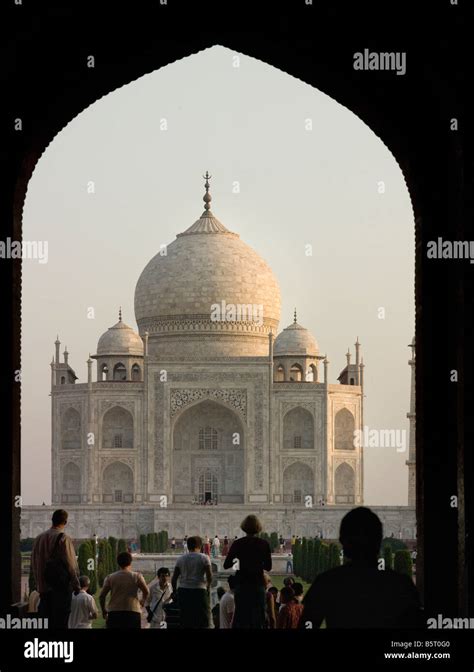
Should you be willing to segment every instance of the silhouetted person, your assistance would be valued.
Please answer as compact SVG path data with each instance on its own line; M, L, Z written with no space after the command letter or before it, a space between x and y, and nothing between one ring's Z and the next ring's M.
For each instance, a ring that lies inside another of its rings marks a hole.
M224 569L232 568L235 560L238 560L238 568L235 576L236 582L234 591L235 609L232 625L233 628L247 628L264 629L266 620L266 585L263 571L270 571L272 567L271 549L267 541L256 536L262 531L262 526L256 515L248 515L241 524L241 528L247 535L234 541L224 562Z
M378 555L383 536L382 525L378 516L366 507L358 507L347 513L341 521L340 532L340 540L348 563L323 573L316 578L303 600L304 610L300 623L301 628L308 627L307 623L311 622L313 628L319 628L325 619L327 628L374 628L423 627L422 613L418 592L411 578L389 569L378 569Z
M72 539L64 532L68 519L68 513L64 510L59 509L54 512L52 518L52 527L38 536L34 542L31 557L31 564L38 592L40 593L39 616L48 619L48 625L49 629L62 628L67 628L72 599L73 590L78 593L80 589L79 578L79 571Z

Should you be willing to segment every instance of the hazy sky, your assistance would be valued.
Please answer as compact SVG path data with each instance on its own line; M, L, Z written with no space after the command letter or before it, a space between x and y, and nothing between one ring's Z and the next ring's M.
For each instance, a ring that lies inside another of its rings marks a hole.
M358 117L326 95L264 63L216 46L141 78L105 96L72 120L43 153L29 184L23 218L24 240L48 241L48 264L26 259L23 266L22 391L22 491L24 504L50 502L50 365L57 333L70 352L69 361L82 383L87 380L86 358L95 352L99 336L117 321L118 307L122 306L124 321L136 328L133 306L135 284L144 266L160 248L193 223L203 211L203 172L211 172L212 211L270 264L280 283L282 296L281 330L291 322L295 305L299 323L310 329L330 361L329 376L333 384L346 363L345 354L359 336L365 367L365 423L372 429L408 429L410 381L409 347L414 331L414 224L410 199L401 170L388 149ZM370 504L407 504L407 454L392 448L365 448L365 503ZM88 308L94 307L95 319L88 319ZM312 245L313 256L306 256L307 245Z

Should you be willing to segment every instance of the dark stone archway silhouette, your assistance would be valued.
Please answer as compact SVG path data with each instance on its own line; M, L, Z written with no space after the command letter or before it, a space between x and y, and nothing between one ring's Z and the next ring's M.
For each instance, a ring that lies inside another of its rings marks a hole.
M429 6L430 24L444 24L444 41L439 43L426 26L428 5L421 1L413 10L398 5L374 33L372 22L380 7L369 2L340 10L330 3L289 3L258 16L255 8L242 1L232 7L231 17L224 3L210 2L183 9L177 1L164 6L155 1L136 11L130 6L125 11L112 5L103 15L90 0L66 7L58 0L31 6L12 4L8 11L10 38L0 45L3 67L4 152L0 158L6 173L0 197L2 237L20 241L22 210L28 183L36 162L56 134L76 115L99 98L149 72L208 47L218 44L266 62L326 93L358 115L390 149L403 171L412 200L416 225L417 456L418 585L424 591L426 612L472 614L472 579L467 583L472 559L464 543L467 525L472 521L472 491L471 456L464 446L464 437L472 434L472 418L464 415L465 396L471 393L472 376L460 376L455 388L449 379L449 370L472 371L472 350L464 350L464 342L472 343L472 321L465 319L464 309L472 295L472 279L467 280L467 267L460 263L437 265L425 259L426 242L439 236L471 240L463 210L461 133L450 131L450 119L462 115L453 73L458 73L463 62L457 42L463 20L460 7L455 16L448 2L441 8ZM2 260L0 266L2 286L12 288L3 297L5 363L1 378L6 423L0 472L0 527L5 548L10 547L0 587L0 614L19 598L19 560L18 547L20 510L13 499L20 494L20 384L14 380L20 364L21 260ZM407 52L407 74L401 77L389 72L355 72L352 54L367 47L377 51L402 50ZM203 73L203 101L212 101L212 81ZM453 494L459 497L457 509L448 505ZM95 68L87 68L87 56L95 57ZM22 119L23 131L13 130L17 118ZM345 24L352 28L347 36L343 31ZM423 560L429 548L429 563ZM440 355L445 369L440 371Z

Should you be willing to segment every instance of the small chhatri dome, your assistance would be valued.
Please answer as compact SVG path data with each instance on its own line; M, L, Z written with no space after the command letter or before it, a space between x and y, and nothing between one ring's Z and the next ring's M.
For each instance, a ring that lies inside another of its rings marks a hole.
M99 339L97 349L97 355L126 355L143 356L143 342L138 333L131 327L125 324L122 320L122 313L120 307L119 314L119 321L105 332Z
M297 323L296 318L296 308L294 314L294 322L282 331L276 338L274 346L274 355L279 356L285 355L304 356L311 356L316 357L319 352L319 348L315 339L309 330Z

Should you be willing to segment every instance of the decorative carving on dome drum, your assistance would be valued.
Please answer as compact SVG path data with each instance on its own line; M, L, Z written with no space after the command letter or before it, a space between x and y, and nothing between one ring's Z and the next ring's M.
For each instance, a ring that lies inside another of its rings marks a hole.
M151 334L155 333L174 332L186 332L193 331L202 332L229 331L233 332L237 331L254 333L259 334L268 334L271 329L274 333L278 326L278 321L273 319L265 320L264 324L260 325L251 320L229 321L211 321L208 315L198 315L191 317L184 315L178 315L171 318L142 320L141 323L141 328L148 331Z
M225 403L235 409L246 419L247 413L247 394L245 389L238 389L234 388L230 389L193 388L187 389L172 389L170 396L170 416L172 417L178 412L190 404L197 401L205 399L214 399Z

